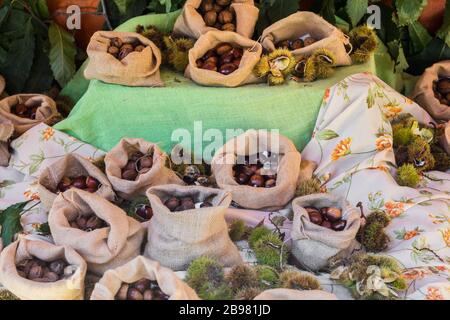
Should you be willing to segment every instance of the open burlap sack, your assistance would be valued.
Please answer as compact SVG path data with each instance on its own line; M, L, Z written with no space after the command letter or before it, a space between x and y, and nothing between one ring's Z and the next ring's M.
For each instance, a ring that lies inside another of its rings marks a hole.
M301 157L294 144L287 138L281 135L269 132L266 130L248 130L243 134L236 137L227 142L222 148L217 151L212 160L211 166L213 174L219 187L226 191L231 192L233 201L245 208L250 209L261 209L272 210L279 209L285 206L294 196L300 171ZM259 188L238 184L233 176L233 167L239 157L266 151L270 151L279 154L276 186L272 188Z
M182 13L175 22L173 33L178 36L182 36L197 39L202 35L210 31L217 31L218 29L206 26L205 22L201 14L197 10L200 6L203 0L186 0ZM247 38L251 38L253 35L255 27L259 14L259 10L254 4L254 0L232 0L231 8L234 10L236 18L236 32L241 35Z
M85 261L76 251L69 247L65 246L59 246L40 240L35 240L19 239L4 249L0 255L0 281L8 290L21 299L26 300L82 300L84 296L84 281L87 269ZM46 283L29 280L20 276L17 271L16 264L24 260L34 257L38 258L44 261L54 261L58 259L65 259L68 264L76 266L76 270L70 277L54 282Z
M17 95L9 96L0 101L0 118L4 118L9 120L14 124L15 134L20 135L38 124L43 123L50 125L52 125L62 119L62 118L57 109L55 101L48 96L36 94L19 94ZM35 119L22 118L16 115L11 112L12 107L20 103L23 103L28 106L38 106Z
M112 201L115 199L115 195L111 185L104 173L90 161L79 155L74 153L70 153L46 168L45 168L39 177L38 182L38 192L43 205L49 211L53 203L57 196L57 188L58 184L64 176L73 178L79 176L90 176L96 179L100 182L100 186L95 193L100 196L108 200Z
M444 133L440 138L440 143L441 145L450 156L450 119L445 125Z
M102 278L95 286L90 299L93 300L114 300L117 293L122 283L133 283L144 278L152 281L156 281L163 292L169 296L169 300L200 300L193 289L189 287L186 283L179 279L173 271L160 265L157 261L150 260L142 256L139 256L129 262L115 269L106 271Z
M317 271L326 268L328 265L329 259L343 252L353 244L361 223L360 214L357 209L351 206L345 199L328 194L315 194L297 198L293 200L292 205L294 213L294 218L291 232L292 244L292 253L301 265L312 271ZM336 207L342 209L343 219L347 221L345 229L341 231L336 231L311 223L307 211L303 208L309 206L318 208L327 207Z
M256 297L255 296L254 300L338 300L335 294L320 290L306 290L300 291L300 290L277 288L279 289L272 289L264 291Z
M336 58L336 65L340 66L351 65L352 61L345 47L349 42L348 38L337 28L313 12L303 11L292 14L285 18L274 23L263 31L261 43L264 48L270 52L276 49L276 45L280 42L286 40L292 40L308 34L318 41L306 47L292 51L293 55L296 57L311 55L315 50L324 48L329 50L335 54Z
M10 120L0 117L0 166L8 166L10 157L9 146L8 141L9 143L9 139L12 137L14 130L14 126Z
M235 87L247 84L255 83L263 81L254 75L253 70L260 59L262 52L262 47L259 43L233 32L223 31L211 31L200 37L197 41L194 46L189 52L189 63L185 71L185 76L191 79L198 84L206 86L212 86ZM229 75L224 75L216 71L201 69L197 67L196 61L203 56L209 50L214 48L221 43L229 43L237 47L243 48L244 51L239 68Z
M441 103L434 95L433 86L433 82L437 80L441 77L450 77L450 60L446 60L437 63L426 69L417 82L411 97L414 100L432 116L436 120L450 121L450 107Z
M165 185L151 188L146 192L153 210L153 216L148 227L148 240L144 255L174 270L185 270L194 259L205 255L216 258L223 266L233 266L242 263L242 259L237 248L229 238L227 225L224 217L225 213L231 202L231 197L230 193L217 189L194 186ZM209 199L213 206L177 212L172 212L163 204L166 200L174 196L179 197L189 196L194 198L195 202L202 202Z
M76 250L86 261L88 265L88 270L98 275L102 275L107 270L124 264L139 255L145 231L139 222L129 216L120 208L100 196L78 189L70 189L57 197L50 211L48 221L53 238L56 244L69 246ZM98 229L88 232L71 227L69 221L73 220L80 215L88 215L93 213L107 223L108 227Z
M144 195L149 187L165 184L184 184L182 180L178 177L174 171L166 167L167 155L156 144L137 138L122 138L119 143L106 154L105 159L105 169L107 176L113 187L120 197L128 200L140 195ZM126 180L121 178L122 173L122 169L127 163L131 154L137 151L146 154L153 154L153 167L146 173L140 174L136 180L132 181Z
M84 72L86 79L97 79L107 83L117 84L129 86L139 86L160 87L164 85L160 77L160 67L162 58L160 49L150 40L136 33L126 32L98 31L93 35L87 48L87 52L89 57L88 65ZM111 39L118 37L125 43L130 43L137 40L147 47L141 52L133 52L129 54L123 59L119 60L107 52Z

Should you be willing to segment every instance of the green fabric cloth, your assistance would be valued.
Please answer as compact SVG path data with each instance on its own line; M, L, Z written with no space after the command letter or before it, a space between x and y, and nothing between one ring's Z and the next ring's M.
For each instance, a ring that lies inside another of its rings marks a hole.
M87 90L78 102L67 119L58 124L54 127L104 150L109 150L123 137L136 137L145 139L159 144L168 153L177 142L171 140L174 129L185 128L193 135L195 121L202 121L203 134L209 128L219 129L225 136L226 129L279 129L281 133L292 139L300 150L304 147L310 138L326 88L352 74L367 71L376 73L375 59L365 64L337 68L334 77L310 83L299 83L291 81L282 86L270 87L266 84L252 85L235 88L202 87L184 78L182 74L163 69L161 73L166 86L162 88L128 87L108 84L95 80L91 81ZM122 31L132 31L137 24L152 24L160 26L154 19L155 15L134 18L118 29ZM74 79L74 83L69 85L63 93L71 92L73 96L79 95L86 83L78 73L79 79ZM166 24L167 29L172 27Z

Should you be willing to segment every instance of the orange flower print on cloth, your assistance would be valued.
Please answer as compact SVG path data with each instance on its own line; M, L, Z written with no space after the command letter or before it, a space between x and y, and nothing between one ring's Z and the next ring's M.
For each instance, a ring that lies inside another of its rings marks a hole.
M393 103L389 103L385 105L382 108L384 114L388 119L392 119L402 112L402 108L397 104Z
M421 234L421 233L425 231L423 230L418 227L414 228L416 229L410 230L406 230L406 228L404 228L401 230L394 231L394 232L396 235L396 239L401 240L409 240Z
M429 270L424 268L412 268L414 269L410 269L403 272L402 277L403 279L408 280L420 280L424 278L428 275L432 274L433 273Z
M325 91L323 98L323 102L324 104L328 102L330 95L330 88L327 88Z
M444 229L446 230L441 230L442 235L443 239L447 246L448 247L450 247L450 229Z
M439 289L440 288L432 287L428 287L427 291L426 300L444 300L444 298Z
M50 140L53 136L55 132L53 128L49 127L47 128L46 129L42 131L42 139L46 141Z
M333 151L331 155L331 159L334 161L335 161L352 153L350 148L352 140L351 136L340 141Z
M376 143L376 147L378 151L380 151L392 149L393 143L393 141L392 136L391 136L387 134L384 134L377 138Z
M395 218L399 216L404 213L405 209L405 204L401 202L389 201L385 204L386 211L391 218Z
M31 190L32 189L27 189L24 193L24 195L27 199L32 200L39 201L40 199L39 195L38 193Z

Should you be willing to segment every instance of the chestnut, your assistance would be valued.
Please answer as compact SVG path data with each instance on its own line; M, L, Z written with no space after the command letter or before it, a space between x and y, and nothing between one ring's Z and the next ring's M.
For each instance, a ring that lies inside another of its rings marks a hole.
M176 208L180 206L180 200L178 198L174 197L169 199L163 204L171 211L175 211Z
M79 216L76 220L76 222L79 228L81 229L85 229L87 224L87 218L83 216Z
M207 1L203 0L201 4L201 8L203 12L207 12L212 10L214 9L214 5L212 0L205 0Z
M205 23L208 27L212 27L216 24L217 18L217 12L213 10L209 10L211 11L206 12L204 16L204 19Z
M331 222L335 222L341 219L342 217L342 211L339 209L334 207L330 207L326 209L325 214L326 218Z
M62 275L64 271L66 264L63 260L58 260L54 261L49 264L49 268L50 270L58 275Z
M121 39L117 37L110 39L110 45L118 48L122 47L123 43Z
M138 175L138 172L134 169L131 169L123 171L122 175L122 179L128 180L132 181L136 179Z
M225 54L220 57L219 61L220 65L227 64L231 63L234 59L234 56L231 51L230 53Z
M231 4L231 0L216 0L216 3L221 6L227 6Z
M249 176L244 173L240 173L236 179L239 184L247 184L249 180Z
M232 51L233 55L235 59L239 59L242 58L243 54L243 49L241 48L234 48Z
M204 63L206 63L204 64L208 63L212 64L217 65L217 64L219 61L218 57L216 56L212 56L210 57L207 59L206 59Z
M153 211L151 207L147 205L143 205L138 208L137 207L136 213L138 216L145 220L150 220L153 215Z
M110 46L108 49L108 53L112 55L117 58L117 56L119 52L119 48L114 46Z
M44 273L43 278L44 278L49 282L55 282L59 280L59 275L57 273L50 271Z
M127 295L129 287L129 285L125 283L123 283L119 289L115 297L115 299L120 300L125 300L127 299Z
M279 42L277 46L279 48L284 48L288 49L290 48L290 44L289 40L285 40L280 42Z
M443 79L439 79L436 86L438 91L443 95L448 95L446 94L450 93L450 78L441 78Z
M84 176L81 176L74 178L72 182L72 186L79 189L85 189L87 188L86 183L86 177Z
M322 224L320 225L323 227L330 229L332 228L332 226L331 222L327 221L328 220L323 220Z
M323 221L323 220L322 216L318 210L312 211L314 210L312 210L308 212L308 215L311 222L317 225L322 225Z
M213 5L213 9L211 9L218 13L220 13L224 8L220 5L216 3L216 4Z
M228 24L224 24L221 29L223 31L227 31L234 32L236 29L234 24L232 23L226 23Z
M202 69L213 71L217 71L217 66L215 64L211 63L205 63L204 65L203 63Z
M234 72L237 68L233 63L226 63L228 64L224 64L220 67L219 72L224 75L228 75Z
M226 43L221 43L223 44L219 44L216 48L216 53L220 56L224 55L225 54L230 52L233 48L230 44Z
M268 188L272 188L276 186L276 180L274 179L268 179L265 183L265 187Z
M345 229L346 225L346 221L344 220L338 220L340 221L333 222L331 226L333 230L337 231L341 231Z
M134 288L130 288L128 291L127 295L127 299L130 300L144 300L143 294L136 289Z
M143 295L143 299L146 300L153 300L153 291L149 289L148 289L144 291Z
M150 156L146 156L137 161L138 168L142 169L143 168L151 168L153 165L153 158Z
M198 68L202 68L203 64L203 59L197 59L196 62L196 67Z
M142 152L138 151L130 155L129 160L133 162L136 162L137 161L145 155Z
M315 39L311 37L308 37L304 39L303 42L303 43L305 47L311 45L316 42L316 39Z
M44 272L43 267L39 265L33 265L29 271L28 273L28 277L30 280L34 280L43 276Z
M234 14L229 10L224 10L220 12L218 16L218 21L223 24L231 23L232 22L234 18Z
M135 50L131 44L124 44L120 49L118 56L119 61L120 60L123 60L129 54Z
M92 177L88 176L86 179L85 183L87 188L89 189L93 189L97 190L100 184L98 180Z
M264 178L260 175L256 175L256 174L252 176L251 177L249 182L249 186L250 185L254 187L262 187L264 184Z
M293 50L295 50L303 48L304 46L303 40L299 39L297 39L293 41L292 40L290 48Z
M212 207L212 204L210 202L206 201L205 200L202 204L201 202L200 208L211 207Z
M145 46L143 45L139 45L135 47L134 50L136 52L142 52L145 48Z
M93 230L101 227L102 225L102 220L96 216L94 215L93 215L87 219L86 224L86 229L90 229Z
M140 280L135 283L134 283L133 287L143 294L145 290L149 288L150 286L150 280L144 278Z

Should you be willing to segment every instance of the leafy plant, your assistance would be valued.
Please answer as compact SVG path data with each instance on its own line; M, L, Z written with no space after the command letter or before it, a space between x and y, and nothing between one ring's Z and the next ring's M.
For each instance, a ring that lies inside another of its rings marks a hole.
M22 227L20 221L21 216L25 212L24 209L29 202L30 201L25 202L17 203L0 212L0 221L1 233L0 231L1 238L5 247L10 244L14 240L14 236L21 231L22 231Z
M74 39L72 34L59 26L51 18L45 0L5 0L0 6L0 73L7 78L7 91L11 94L21 92L44 92L49 90L56 81L62 88L71 79L75 72L75 57L77 50Z

